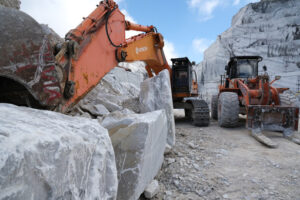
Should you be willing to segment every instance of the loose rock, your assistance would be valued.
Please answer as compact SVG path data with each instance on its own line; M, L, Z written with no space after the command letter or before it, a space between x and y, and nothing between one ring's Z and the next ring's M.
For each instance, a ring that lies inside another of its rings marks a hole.
M140 101L140 109L142 113L149 112L161 109L164 109L166 112L168 124L168 131L167 144L171 146L175 145L175 124L173 110L173 104L171 87L170 82L170 78L168 70L162 70L158 75L148 79L141 83L141 91L139 99Z
M106 108L104 105L100 104L93 105L89 104L85 105L81 105L82 110L90 113L95 116L101 116L106 115L110 113Z
M166 115L164 110L160 110L143 114L134 114L126 112L116 111L107 116L102 122L103 126L108 129L115 152L119 183L118 188L118 200L136 200L144 191L146 187L157 174L161 167L163 160L167 134L167 122Z
M159 191L159 185L157 180L153 180L146 188L144 192L145 197L149 199L153 198Z
M115 199L117 194L117 175L114 152L107 130L100 126L97 121L78 117L73 117L54 112L38 110L6 104L0 104L0 134L0 147L0 199L32 199L36 200L45 199Z

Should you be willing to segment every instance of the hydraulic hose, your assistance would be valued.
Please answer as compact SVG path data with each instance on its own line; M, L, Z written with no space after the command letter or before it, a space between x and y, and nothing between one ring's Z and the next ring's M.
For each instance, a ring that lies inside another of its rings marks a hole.
M108 30L108 26L107 28L108 24L109 17L111 14L117 7L114 7L112 10L107 13L106 17L105 28L107 37L111 45L117 48L120 47L122 47L122 44L117 45L113 43L109 35Z

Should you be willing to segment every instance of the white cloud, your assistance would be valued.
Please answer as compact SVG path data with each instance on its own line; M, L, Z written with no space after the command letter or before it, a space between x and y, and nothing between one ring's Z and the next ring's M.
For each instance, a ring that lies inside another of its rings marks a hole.
M135 24L139 23L126 11L128 10L122 9L121 12L125 15L125 19L128 21L132 22L133 23L137 23ZM126 31L125 36L127 38L129 38L136 35L140 34L142 32L136 31Z
M125 19L131 22L136 23L138 22L126 11L128 10L122 9L121 8L121 12L125 15Z
M208 1L204 3L204 5L203 10L206 14L211 15L215 8L220 5L220 1L218 0L210 0L212 1Z
M249 3L259 2L261 0L246 0L248 4Z
M171 58L177 58L178 56L178 55L175 50L174 44L173 43L166 40L164 40L164 43L165 45L163 49L165 54L165 56L169 64L171 64Z
M234 0L233 5L238 5L240 2L240 0Z
M62 37L64 37L66 33L70 30L75 28L82 22L82 18L87 16L95 9L97 4L99 4L99 0L87 0L83 1L79 0L63 0L65 1L57 0L42 0L44 1L36 0L23 0L21 6L21 10L27 13L40 23L47 24L56 32ZM125 16L126 20L130 21L134 23L138 22L124 9L120 10ZM126 38L136 35L141 33L140 32L134 31L126 31ZM118 0L114 2L118 3L124 2L124 0Z
M230 5L237 6L239 5L243 2L248 3L258 2L260 0L225 0L227 1L221 0L187 0L187 2L190 8L196 10L199 15L201 21L206 21L214 17L213 15L216 8L221 7L226 7Z
M233 5L236 6L240 4L240 3L244 1L244 2L248 3L252 3L260 1L261 0L233 0Z
M210 40L203 38L197 38L193 40L192 44L194 51L195 51L200 54L203 54L206 49L211 45L213 41L211 40Z
M23 0L21 6L21 10L32 16L36 20L40 23L47 24L63 38L67 32L71 29L76 28L82 21L82 17L86 17L95 9L97 4L99 4L99 0L87 0L83 1L79 0L42 0L44 1L38 0Z
M119 4L124 1L122 0L113 0L118 4Z
M215 9L222 4L222 1L220 0L188 0L188 6L189 4L190 8L195 9L197 10L201 18L201 21L205 21L212 18L214 16L212 15Z

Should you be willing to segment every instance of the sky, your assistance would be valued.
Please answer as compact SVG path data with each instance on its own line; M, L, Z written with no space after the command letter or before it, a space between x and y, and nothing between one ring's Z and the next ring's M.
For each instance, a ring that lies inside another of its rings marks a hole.
M204 52L215 40L220 34L230 27L232 17L243 7L247 4L252 2L256 2L259 0L150 0L115 0L118 4L121 11L126 17L127 20L144 25L154 25L164 37L165 43L164 49L167 59L179 57L187 57L192 61L198 63L202 61ZM22 0L21 10L32 16L36 20L40 23L47 24L62 37L71 29L75 28L82 21L82 17L86 17L95 9L97 4L99 4L99 0ZM126 34L127 37L136 34L136 32L131 32Z

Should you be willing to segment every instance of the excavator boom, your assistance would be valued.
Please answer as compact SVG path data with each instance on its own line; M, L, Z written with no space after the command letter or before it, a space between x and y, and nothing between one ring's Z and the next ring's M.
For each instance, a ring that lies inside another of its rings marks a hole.
M102 1L99 6L75 29L71 30L66 37L65 47L59 50L64 53L64 56L58 58L57 63L67 69L67 75L65 84L64 97L62 104L63 105L62 110L64 111L76 104L81 99L93 88L98 84L102 77L118 64L118 62L115 57L116 47L122 46L125 41L125 16L120 11L115 3L108 4Z
M172 71L168 64L165 57L163 49L164 44L163 37L160 33L150 32L145 34L141 34L130 38L126 41L126 45L125 45L117 50L117 57L118 61L123 62L123 61L130 62L138 60L143 60L146 64L146 69L148 73L149 77L156 75L162 70L167 69L171 75Z
M167 69L171 72L163 52L164 41L161 34L154 32L156 30L154 26L144 26L132 23L125 20L125 16L120 12L116 3L111 0L101 1L97 7L88 17L84 18L83 22L66 34L65 41L61 44L53 44L49 35L43 31L40 25L29 16L21 12L16 11L24 20L23 24L15 17L7 15L2 15L6 18L0 21L0 27L6 30L7 34L0 39L0 49L1 53L0 64L0 102L13 103L19 105L23 105L37 108L54 109L65 112L74 105L99 83L102 77L118 64L121 61L131 61L142 60L146 62L149 75L158 74L162 69ZM125 35L125 30L133 30L145 32L126 40ZM23 32L19 34L15 32L15 27L10 27L9 24L20 24ZM13 35L17 38L8 37L4 38L9 35Z
M30 17L22 12L16 11L18 15L26 20L20 21L16 16L3 15L0 25L7 34L0 38L0 50L1 54L0 61L0 102L11 103L18 105L54 110L61 112L67 112L75 105L91 90L97 85L104 76L121 62L144 61L149 77L155 76L163 70L168 69L173 85L172 89L175 108L185 108L186 116L192 120L196 126L207 126L209 122L209 110L206 102L197 98L198 94L197 85L192 75L192 65L187 58L177 59L173 65L173 69L170 68L163 51L164 43L163 37L154 26L146 26L135 24L125 20L125 16L120 11L116 3L112 0L101 1L93 12L78 26L67 33L64 41L60 43L53 43L50 35L42 30L41 26ZM124 38L127 30L141 31L142 33L127 39ZM22 29L22 34L15 33L15 27L9 27L9 24L18 24ZM17 36L11 40L10 35ZM6 24L6 20L11 23ZM184 92L179 92L184 88ZM186 97L190 98L185 101Z

